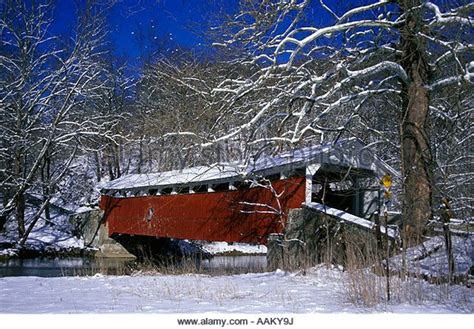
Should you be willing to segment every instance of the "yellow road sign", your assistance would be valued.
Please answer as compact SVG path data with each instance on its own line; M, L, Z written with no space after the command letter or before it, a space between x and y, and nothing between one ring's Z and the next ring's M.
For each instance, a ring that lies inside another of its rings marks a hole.
M390 175L389 174L385 174L382 178L381 180L381 184L386 188L390 188L392 185L392 179Z

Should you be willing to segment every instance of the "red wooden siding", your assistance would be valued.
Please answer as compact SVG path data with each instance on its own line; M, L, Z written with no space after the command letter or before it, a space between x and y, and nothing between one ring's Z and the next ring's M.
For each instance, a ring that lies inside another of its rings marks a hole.
M144 196L125 198L118 198L102 194L100 206L106 213L106 221L110 235L115 233L150 236L197 240L255 243L265 244L269 233L281 233L290 208L300 208L305 198L305 179L301 177L293 177L288 179L276 181L271 184L277 193L284 193L279 199L284 216L260 212L269 211L268 207L242 204L241 202L258 203L278 208L276 200L273 194L269 189L262 187L247 188L242 190L205 193L152 196Z

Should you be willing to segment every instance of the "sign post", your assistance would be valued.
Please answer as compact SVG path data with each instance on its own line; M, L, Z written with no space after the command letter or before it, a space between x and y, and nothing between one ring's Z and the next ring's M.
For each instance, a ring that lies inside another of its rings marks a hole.
M381 184L383 189L384 199L384 219L385 233L386 255L386 281L387 301L390 301L390 267L389 263L390 255L390 248L388 236L388 207L391 200L392 195L391 191L392 183L392 179L389 174L385 174L381 180Z

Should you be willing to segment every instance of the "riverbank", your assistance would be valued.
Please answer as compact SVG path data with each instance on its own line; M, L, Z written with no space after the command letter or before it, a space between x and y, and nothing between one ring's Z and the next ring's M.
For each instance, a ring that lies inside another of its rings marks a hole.
M69 217L72 211L57 206L51 207L50 218L47 220L43 215L38 221L28 237L23 247L20 248L16 245L19 240L17 224L14 218L9 218L6 222L0 235L0 259L22 258L51 257L68 257L87 256L92 255L94 251L86 246L83 239L74 235L72 227L69 221ZM28 204L26 212L26 219L31 218L33 213L38 209L32 204ZM30 220L27 220L27 226Z
M184 259L173 262L165 263L155 263L119 258L70 257L66 258L47 258L43 257L24 259L18 259L18 258L0 261L0 277L11 277L24 276L47 277L84 276L105 275L161 275L165 274L169 275L200 274L219 276L225 276L248 273L261 273L266 271L266 256L215 256L209 259Z
M3 261L11 259L21 259L44 258L58 258L81 257L94 257L96 250L87 248L54 248L56 247L40 249L21 248L17 248L13 246L5 248L0 247L0 261Z

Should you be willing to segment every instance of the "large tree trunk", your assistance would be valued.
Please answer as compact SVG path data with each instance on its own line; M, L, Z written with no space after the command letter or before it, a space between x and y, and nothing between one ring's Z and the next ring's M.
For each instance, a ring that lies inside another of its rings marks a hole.
M404 236L405 246L420 242L426 224L432 217L432 158L429 141L429 134L427 130L427 120L429 112L429 95L426 85L428 77L428 66L425 59L426 51L425 45L416 34L422 30L423 25L419 0L403 0L399 2L406 17L406 22L401 31L401 47L402 53L401 64L407 73L409 80L404 91L404 99L400 125L401 151L401 162L404 194L403 199Z

